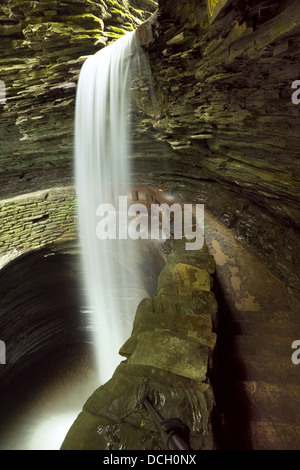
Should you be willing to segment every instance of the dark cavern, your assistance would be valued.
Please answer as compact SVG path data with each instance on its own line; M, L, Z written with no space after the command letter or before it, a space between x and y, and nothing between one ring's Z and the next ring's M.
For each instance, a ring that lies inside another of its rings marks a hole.
M300 108L300 1L294 0L0 0L0 218L0 450L88 450L109 451L106 464L125 464L126 451L165 451L300 450L300 134L298 129Z

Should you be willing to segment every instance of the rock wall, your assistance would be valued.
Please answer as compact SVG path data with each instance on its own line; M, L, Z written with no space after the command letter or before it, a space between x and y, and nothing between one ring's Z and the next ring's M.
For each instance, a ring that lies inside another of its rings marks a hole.
M62 188L53 188L6 199L0 201L0 216L1 220L0 239L0 255L4 261L15 253L27 251L40 247L53 242L75 239L77 235L76 218L76 203L74 187L64 187Z
M0 6L0 36L1 40L0 79L5 84L6 100L0 100L0 140L1 144L0 165L0 198L6 198L14 195L51 187L73 184L73 127L75 108L76 85L81 65L86 55L91 55L126 32L135 28L155 10L157 4L152 0L93 0L46 0L42 1L12 0L3 0Z
M194 170L218 181L229 184L282 219L299 226L300 222L299 207L299 136L296 129L299 110L292 102L292 83L298 78L295 64L299 58L299 50L296 46L300 23L300 7L298 1L280 2L275 0L250 2L232 1L222 16L211 25L208 20L206 3L190 0L183 5L180 1L160 3L158 36L150 50L151 65L158 92L160 113L159 120L155 121L155 134L167 141L183 160L193 165Z
M121 348L120 354L126 358L117 368L111 379L97 390L88 400L65 438L62 449L90 450L154 450L167 449L150 415L143 405L143 400L147 396L164 418L179 418L190 428L191 446L194 450L214 448L211 419L214 406L214 397L209 378L212 354L217 339L214 332L217 307L215 297L211 290L215 266L213 257L209 255L206 247L194 252L185 250L185 240L175 240L173 246L172 253L168 256L166 265L159 276L156 297L143 299L138 307L131 336Z
M164 189L185 196L192 202L202 202L229 227L235 229L238 237L247 241L266 259L274 273L299 293L300 288L299 255L300 212L299 207L299 143L298 121L300 108L292 102L293 84L298 78L296 64L299 60L299 47L300 6L298 1L288 0L283 2L275 0L245 2L238 0L232 0L214 21L210 21L205 1L190 0L183 2L172 0L159 2L158 26L148 50L158 105L155 113L150 114L148 105L138 99L135 130L135 141L141 140L141 135L146 137L147 158L137 151L134 165L137 179L159 185Z

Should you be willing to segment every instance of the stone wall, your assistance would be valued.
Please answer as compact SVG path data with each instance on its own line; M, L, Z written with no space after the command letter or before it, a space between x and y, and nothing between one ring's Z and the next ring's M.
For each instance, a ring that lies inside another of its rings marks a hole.
M52 242L72 239L76 237L76 203L74 187L66 187L62 188L53 188L23 195L0 201L0 217L1 221L0 240L0 256L9 257L10 254L31 250Z
M211 418L214 407L214 396L209 377L212 364L212 353L216 344L215 324L217 305L214 295L211 291L215 266L214 259L208 252L205 245L201 251L185 251L185 240L175 240L164 269L159 276L157 292L154 298L145 298L138 307L131 336L120 350L120 354L126 358L118 367L110 380L94 392L85 404L82 411L72 426L62 446L62 450L143 450L154 450L167 449L150 415L143 406L143 400L147 396L164 418L180 418L190 429L191 435L190 444L193 449L214 449Z

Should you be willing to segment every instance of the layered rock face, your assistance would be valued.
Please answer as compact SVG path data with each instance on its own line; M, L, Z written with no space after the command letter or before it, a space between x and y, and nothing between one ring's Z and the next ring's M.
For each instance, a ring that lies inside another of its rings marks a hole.
M239 238L245 239L263 255L275 273L298 291L300 286L298 247L300 219L299 202L299 134L298 130L299 108L291 99L296 89L291 87L298 78L296 65L299 60L299 48L300 2L271 0L246 2L235 0L228 2L217 18L211 21L205 1L159 1L158 25L154 40L148 48L155 87L157 91L158 112L150 117L148 103L140 105L148 119L139 114L137 138L142 133L160 142L160 148L152 146L147 174L145 158L143 169L145 182L154 180L164 189L195 202L204 202L207 208L229 227L235 229ZM137 151L135 164L137 178L141 179L139 155Z
M300 221L299 206L299 137L296 132L299 109L292 102L292 83L298 78L295 65L299 59L299 50L296 46L300 23L300 8L298 2L280 2L272 0L261 2L231 2L221 18L210 25L205 2L190 1L183 7L180 2L161 2L158 36L150 52L151 63L159 98L160 120L155 123L155 134L168 141L173 149L187 162L193 163L194 170L220 181L242 189L244 194L254 198L275 214L298 225Z
M91 55L126 32L134 29L154 11L156 4L153 0L113 1L91 1L77 0L73 1L47 0L42 1L6 0L0 4L0 31L1 43L0 80L5 83L6 103L1 100L0 109L0 138L1 144L0 167L0 197L2 198L39 189L66 184L73 180L73 128L75 105L76 84L80 68L83 62L82 56Z

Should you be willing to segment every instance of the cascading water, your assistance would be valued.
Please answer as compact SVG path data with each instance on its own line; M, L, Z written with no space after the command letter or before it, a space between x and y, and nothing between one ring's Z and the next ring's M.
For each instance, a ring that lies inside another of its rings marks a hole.
M137 304L146 295L143 286L139 285L136 275L137 246L129 239L101 240L96 237L96 228L99 218L96 214L97 208L103 204L117 205L119 196L126 196L130 193L129 148L129 125L130 85L131 75L138 60L136 35L132 31L87 59L82 68L78 84L76 103L75 136L75 172L80 236L82 241L82 254L84 277L83 281L86 288L88 304L94 315L100 382L105 383L112 375L121 358L118 354L120 348L130 335Z

